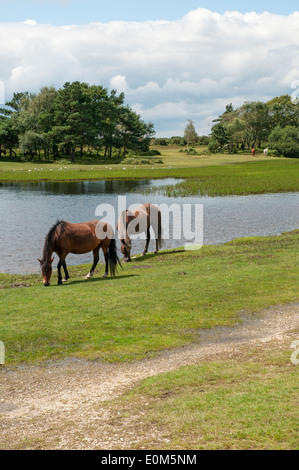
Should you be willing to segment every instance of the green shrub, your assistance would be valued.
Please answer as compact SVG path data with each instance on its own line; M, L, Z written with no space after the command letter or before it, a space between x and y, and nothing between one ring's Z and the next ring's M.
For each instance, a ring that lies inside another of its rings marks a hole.
M287 157L299 158L299 128L290 125L282 128L280 127L276 127L271 134L269 138L269 143L271 148L277 151L278 154Z

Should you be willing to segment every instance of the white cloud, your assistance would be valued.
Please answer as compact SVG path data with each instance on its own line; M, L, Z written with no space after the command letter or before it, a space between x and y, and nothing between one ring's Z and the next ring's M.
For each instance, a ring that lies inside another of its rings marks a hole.
M237 107L246 100L269 99L277 95L292 92L291 83L299 78L299 38L298 34L299 12L286 17L270 14L227 12L223 15L204 9L197 9L189 13L179 21L115 22L62 27L36 24L35 20L28 20L24 23L0 23L0 79L5 85L6 97L17 91L37 91L44 85L62 86L65 81L79 80L103 85L125 93L126 101L141 114L143 119L153 121L159 135L183 134L187 119L193 119L199 133L207 133L214 117L223 112L225 105L231 102Z
M124 92L122 93L126 93L130 90L129 89L127 82L126 77L122 75L115 75L110 81L110 88L112 89L116 89L119 93Z
M23 23L31 25L35 25L38 23L34 20L31 20L29 19L27 20Z

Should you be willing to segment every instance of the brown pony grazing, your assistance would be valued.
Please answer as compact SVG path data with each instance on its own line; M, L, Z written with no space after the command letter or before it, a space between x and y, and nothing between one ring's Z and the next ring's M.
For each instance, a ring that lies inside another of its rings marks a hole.
M121 243L121 252L123 253L124 257L123 261L127 262L131 261L130 253L131 251L131 235L137 234L146 233L146 242L143 255L147 253L150 240L150 227L152 227L155 235L156 243L156 247L155 254L162 247L163 243L162 236L161 215L161 211L156 205L150 204L144 204L133 210L126 210L122 212L117 225L118 232Z
M58 285L60 285L68 280L69 276L66 265L65 258L69 253L78 254L84 254L93 251L93 264L89 273L86 277L86 279L92 276L99 260L99 251L101 247L104 254L106 264L104 277L108 277L108 266L110 269L110 274L114 277L117 264L121 265L120 261L117 255L115 237L114 239L112 228L108 223L97 220L75 224L63 221L58 221L52 227L46 237L44 247L42 260L39 260L41 266L43 278L43 285L49 286L52 272L53 252L57 254L59 258L58 267ZM63 265L65 278L62 282L61 269Z

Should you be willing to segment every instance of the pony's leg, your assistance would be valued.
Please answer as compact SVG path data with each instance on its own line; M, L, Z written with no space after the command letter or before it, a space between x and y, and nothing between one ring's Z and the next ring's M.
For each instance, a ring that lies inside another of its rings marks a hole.
M103 253L104 253L105 263L105 272L103 276L104 278L108 277L108 272L109 260L109 256L108 247L104 246L106 247L102 247Z
M58 263L57 267L58 271L58 285L64 284L62 283L65 282L69 279L69 275L67 269L65 260L65 256L61 256ZM62 267L63 267L65 275L65 277L62 281L61 268Z
M154 253L157 253L161 247L162 230L161 223L161 214L159 211L158 216L158 233L155 233L156 245L156 249Z
M58 271L58 285L62 285L63 284L62 281L61 270L62 262L60 257L57 267Z
M65 260L62 261L63 270L64 268L65 277L62 282L67 282L67 281L70 277L68 272Z
M89 273L86 275L85 279L88 279L93 276L94 272L95 269L99 260L99 247L98 247L94 250L93 251L93 264Z
M153 252L156 253L159 251L159 239L157 235L156 236L156 250Z
M150 227L148 227L147 230L147 237L145 247L143 253L144 256L147 253L150 240Z

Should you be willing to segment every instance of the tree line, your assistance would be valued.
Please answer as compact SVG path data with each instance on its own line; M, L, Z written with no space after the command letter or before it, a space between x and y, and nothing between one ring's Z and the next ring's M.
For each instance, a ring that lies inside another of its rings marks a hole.
M240 107L235 109L231 103L227 105L223 114L213 121L210 135L206 136L199 136L196 131L193 120L189 120L185 128L183 137L177 136L169 138L158 138L153 141L161 145L175 144L187 147L186 153L196 152L195 148L189 148L195 145L203 145L208 147L208 152L214 153L221 152L237 153L240 150L246 150L252 148L262 148L269 147L273 154L282 155L288 157L299 157L299 103L291 98L288 94L275 98L265 103L260 101L252 102L246 102Z
M288 94L275 98L265 103L260 101L252 102L246 102L240 107L235 110L231 104L227 105L224 113L215 120L215 124L212 126L209 144L210 151L218 152L226 149L233 153L240 149L269 147L278 155L282 155L286 157L299 157L299 103L291 98Z
M143 152L148 150L151 138L155 134L152 122L146 123L129 106L124 104L125 98L123 93L118 94L114 89L110 93L103 86L91 85L77 81L72 83L66 82L60 90L53 87L43 87L38 94L23 92L14 93L11 101L5 103L5 107L0 108L0 154L17 155L15 151L19 151L30 158L37 155L46 159L55 158L67 155L71 161L83 155L84 151L98 154L101 150L105 157L111 157L114 149L120 154L124 155L130 150L138 152Z

